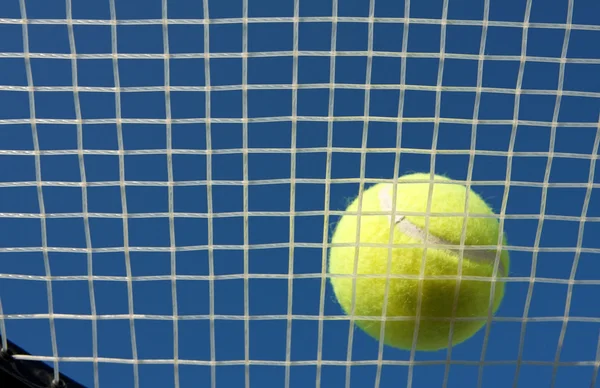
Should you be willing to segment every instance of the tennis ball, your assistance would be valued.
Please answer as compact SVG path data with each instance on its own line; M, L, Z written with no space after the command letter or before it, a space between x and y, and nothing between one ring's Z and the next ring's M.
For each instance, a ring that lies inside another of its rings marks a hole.
M372 186L363 192L360 220L359 240L357 245L358 198L354 200L336 226L329 255L328 272L333 275L351 275L355 273L360 276L330 277L336 298L346 314L352 313L353 295L355 289L354 316L368 317L372 319L356 319L357 326L376 339L380 337L381 326L385 321L384 343L400 349L411 349L415 330L419 288L421 283L420 317L416 345L417 350L433 351L448 348L459 264L459 253L463 224L466 219L466 235L462 265L462 276L476 276L480 279L461 279L455 316L469 320L454 320L452 344L456 345L468 339L484 326L487 321L492 290L492 278L497 250L480 248L467 249L469 245L486 246L498 246L499 222L495 217L471 217L475 215L493 215L492 211L480 196L470 190L468 197L468 216L464 216L467 193L466 187L452 182L447 178L436 175L428 220L428 236L425 232L427 205L431 183L429 174L410 174L399 178L396 191L396 213L392 220L393 184L379 184ZM500 254L497 277L507 276L509 268L509 253L504 249ZM499 307L504 295L504 283L497 281L495 286L492 307L494 314ZM425 237L428 240L423 278L390 277L386 275L419 275L423 261ZM397 320L382 320L386 282L389 282L387 300L386 317L405 317ZM441 279L431 279L431 276L454 275ZM379 215L368 215L364 212L390 213ZM460 213L460 216L449 216L442 213ZM411 246L395 247L402 244ZM360 275L380 275L368 277Z

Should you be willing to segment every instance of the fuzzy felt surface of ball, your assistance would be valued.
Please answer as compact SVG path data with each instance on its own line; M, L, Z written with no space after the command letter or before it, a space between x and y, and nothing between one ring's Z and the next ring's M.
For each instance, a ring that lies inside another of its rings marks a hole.
M499 249L499 222L489 205L475 192L442 176L436 175L432 184L429 174L418 173L399 177L394 200L394 184L382 183L370 187L352 202L336 226L331 240L332 246L329 251L328 270L335 295L345 313L354 317L369 317L355 320L356 325L375 339L380 339L382 326L385 322L383 340L385 344L402 349L412 349L417 324L416 350L433 351L461 343L474 335L486 324L490 310L492 315L498 310L504 295L505 284L497 278L508 276L510 260L504 237ZM387 319L383 321L384 299ZM450 340L451 324L453 320L451 342ZM464 232L464 242L460 244ZM460 261L461 246L463 255Z

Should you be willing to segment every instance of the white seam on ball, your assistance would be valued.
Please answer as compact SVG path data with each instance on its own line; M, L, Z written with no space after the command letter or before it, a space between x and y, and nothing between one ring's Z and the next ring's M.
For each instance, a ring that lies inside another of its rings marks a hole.
M402 233L414 239L423 241L427 238L427 247L429 248L445 250L460 256L460 251L459 244L455 244L433 235L431 232L426 236L425 230L419 227L408 220L405 215L400 214L397 210L393 221L392 218L392 195L393 186L383 188L379 191L380 205L383 211L389 212L388 217L389 221ZM464 249L463 258L473 261L481 261L493 264L496 258L496 251L487 249L469 249L467 244ZM504 276L504 265L500 259L499 268L499 276ZM456 248L451 248L446 246L456 246ZM435 247L440 245L446 247Z

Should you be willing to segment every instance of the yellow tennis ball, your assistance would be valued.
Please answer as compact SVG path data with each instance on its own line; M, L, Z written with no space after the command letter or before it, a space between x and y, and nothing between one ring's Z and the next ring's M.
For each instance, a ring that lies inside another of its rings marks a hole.
M357 326L376 339L380 338L386 282L389 282L386 316L405 318L385 321L384 343L397 348L412 349L417 312L419 286L421 282L420 316L416 350L438 350L448 347L459 264L459 252L463 225L466 219L466 231L461 276L481 277L477 279L461 279L455 317L470 319L454 321L452 344L456 345L468 339L484 326L487 321L493 284L494 290L492 313L497 312L504 295L504 282L491 282L497 251L492 248L474 248L469 250L467 246L498 246L499 224L495 217L473 217L473 215L493 215L493 212L480 196L470 190L468 198L468 217L464 216L467 188L440 176L435 176L428 225L429 234L425 234L427 205L431 183L429 174L411 174L399 178L396 191L396 213L392 220L393 184L377 184L364 191L362 198L359 239L357 245L358 198L354 200L336 226L329 255L328 272L333 275L352 275L343 277L332 276L331 281L336 298L346 314L352 313L353 291L355 285L354 316L374 318L355 321ZM510 264L508 251L504 250L500 254L497 277L507 276ZM423 278L390 277L386 275L419 275L423 261L425 237L428 240ZM388 213L383 215L366 215L365 212ZM452 275L442 280L430 277ZM460 216L448 216L447 213L460 213ZM390 246L390 227L393 233ZM355 257L358 262L355 273ZM369 277L360 275L380 275ZM403 244L412 246L398 247Z

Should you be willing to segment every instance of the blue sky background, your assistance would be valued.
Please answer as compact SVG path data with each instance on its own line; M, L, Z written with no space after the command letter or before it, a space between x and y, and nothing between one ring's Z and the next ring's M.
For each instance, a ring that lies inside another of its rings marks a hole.
M371 83L390 87L370 90L369 125L364 145L364 87L336 88L333 116L356 118L333 123L330 177L327 165L331 22L300 22L299 36L298 83L321 85L298 90L295 139L290 119L247 124L247 168L248 252L244 266L244 137L242 93L242 24L234 22L210 25L210 53L235 53L210 59L210 85L233 87L210 92L210 117L235 119L211 122L209 146L206 125L194 119L207 117L205 92L199 89L170 92L173 190L174 242L170 235L166 112L164 87L165 61L158 55L121 57L117 63L122 88L159 87L145 91L130 89L121 93L121 117L131 120L122 125L126 187L130 257L138 360L164 360L139 366L140 387L168 387L174 385L173 320L156 318L173 316L170 245L176 246L176 274L191 276L176 282L177 315L197 317L178 322L179 359L195 365L179 365L180 387L211 386L210 301L208 233L211 222L214 246L214 332L217 388L246 386L244 315L274 317L249 322L250 387L284 387L288 314L294 314L291 336L289 387L314 387L319 373L321 387L346 387L349 321L329 319L323 322L321 366L317 368L320 305L326 317L343 315L328 284L321 300L325 209L340 212L357 193L361 175L369 184L394 177L401 57L402 43L404 23L374 23ZM466 181L470 162L474 187L499 213L507 194L505 228L512 251L511 281L484 348L485 330L452 351L447 387L511 387L548 387L555 377L555 387L589 387L598 369L600 265L598 172L592 173L593 186L588 184L599 128L600 92L600 3L593 0L574 0L572 24L589 26L570 31L562 99L554 138L551 130L565 29L530 27L521 89L532 92L521 94L518 129L511 128L524 30L517 24L488 27L482 85L496 93L482 92L479 115L474 158L470 158L472 125L467 121L434 123L441 24L410 24L407 52L431 54L406 59L403 117L430 119L403 123L399 172L429 171L435 148L435 172ZM54 54L70 54L67 24L29 24L29 52L49 54L31 59L34 86L48 88L34 92L37 119L67 119L71 122L37 124L40 151L40 162L51 275L67 277L52 281L53 313L66 315L54 321L60 357L92 357L92 326L88 274L83 206L71 59ZM53 356L48 318L11 319L20 314L48 314L42 239L34 154L31 126L21 24L6 19L22 19L17 0L0 1L0 275L0 294L8 337L34 355ZM126 271L114 89L80 90L82 148L87 183L87 202L93 261L94 289L97 324L99 358L132 359ZM441 91L440 118L472 120L482 26L461 24L446 26L445 53L476 55L467 59L454 55L444 61L443 86L472 88ZM445 379L447 352L411 353L385 347L379 387L438 387ZM170 86L206 86L203 24L172 24L168 27ZM99 58L81 57L76 61L79 87L114 88L110 25L103 22L74 25L77 54L102 54ZM365 85L369 26L362 18L337 24L337 51L361 53L336 57L335 80L338 84ZM118 25L119 54L162 54L164 49L161 23ZM359 331L354 333L350 387L374 387L377 373L378 342ZM292 116L292 88L249 89L247 112L249 118ZM294 23L250 23L248 52L292 51ZM293 77L293 56L249 57L247 84L291 85ZM162 3L157 0L115 0L118 20L162 19ZM565 0L533 0L529 23L565 23L569 1ZM135 382L131 363L99 362L99 382L101 387L130 387ZM293 0L248 0L248 17L292 17ZM489 20L523 22L526 0L491 0ZM66 19L64 0L27 1L28 19ZM110 20L109 1L72 0L72 18ZM483 0L450 0L448 20L483 20ZM205 19L201 0L168 0L168 19ZM210 19L242 18L242 0L209 0ZM88 386L95 385L92 362L60 362L60 371ZM441 19L443 1L411 1L410 18ZM300 0L299 16L332 16L331 0ZM375 0L375 17L405 18L403 1ZM341 1L337 16L368 17L369 1ZM533 257L542 199L547 198L538 254ZM290 197L294 193L294 252L290 263ZM212 185L212 220L208 220L207 180ZM521 344L522 319L527 306L530 319ZM300 276L288 288L288 270ZM246 297L243 276L245 267L250 275ZM340 213L331 214L329 225L336 223ZM579 236L583 211L587 220Z

